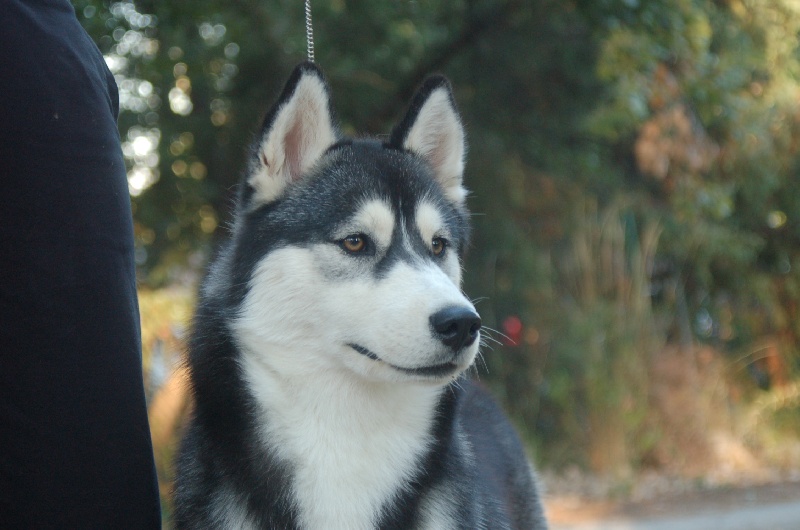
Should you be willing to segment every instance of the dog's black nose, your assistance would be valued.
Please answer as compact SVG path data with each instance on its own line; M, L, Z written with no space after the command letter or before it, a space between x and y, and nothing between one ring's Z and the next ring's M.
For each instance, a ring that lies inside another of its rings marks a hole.
M476 338L481 326L481 319L474 311L468 308L460 306L449 306L433 314L430 318L431 326L436 336L447 346L456 351L471 344Z

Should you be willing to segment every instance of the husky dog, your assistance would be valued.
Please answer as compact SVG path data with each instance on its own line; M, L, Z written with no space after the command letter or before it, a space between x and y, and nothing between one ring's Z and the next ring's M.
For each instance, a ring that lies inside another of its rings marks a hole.
M278 101L266 117L241 188L230 241L214 261L201 291L188 357L195 408L179 455L175 493L176 528L287 529L546 529L533 473L513 428L485 392L462 376L478 353L481 320L461 289L461 260L469 233L462 178L465 149L464 134L447 79L431 76L415 96L407 114L386 141L341 138L332 119L327 83L313 63L297 66Z

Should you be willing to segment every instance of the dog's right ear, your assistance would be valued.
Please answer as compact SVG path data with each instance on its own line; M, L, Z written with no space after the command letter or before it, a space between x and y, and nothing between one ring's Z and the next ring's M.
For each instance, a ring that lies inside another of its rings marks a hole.
M337 136L333 123L328 86L321 71L312 63L306 62L297 66L291 75L278 101L266 116L256 150L255 159L247 179L250 190L248 204L267 204L279 197L287 186L301 179L328 148L336 142Z

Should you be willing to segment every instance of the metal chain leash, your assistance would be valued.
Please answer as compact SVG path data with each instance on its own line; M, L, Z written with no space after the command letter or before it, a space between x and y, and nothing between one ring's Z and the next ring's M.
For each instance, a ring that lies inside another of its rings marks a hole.
M305 20L306 26L307 48L307 55L308 61L313 63L315 61L314 56L314 49L313 32L311 10L310 0L305 0Z

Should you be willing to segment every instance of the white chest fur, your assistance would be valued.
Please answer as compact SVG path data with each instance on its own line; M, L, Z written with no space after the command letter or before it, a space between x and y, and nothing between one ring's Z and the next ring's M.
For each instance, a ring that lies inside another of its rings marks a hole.
M353 374L334 370L314 372L299 380L285 380L250 356L246 356L243 365L246 378L264 414L263 439L277 457L289 463L293 473L293 496L299 509L302 527L312 529L371 529L375 527L383 504L401 490L416 469L431 440L430 432L441 388L425 385L374 383L355 378Z

